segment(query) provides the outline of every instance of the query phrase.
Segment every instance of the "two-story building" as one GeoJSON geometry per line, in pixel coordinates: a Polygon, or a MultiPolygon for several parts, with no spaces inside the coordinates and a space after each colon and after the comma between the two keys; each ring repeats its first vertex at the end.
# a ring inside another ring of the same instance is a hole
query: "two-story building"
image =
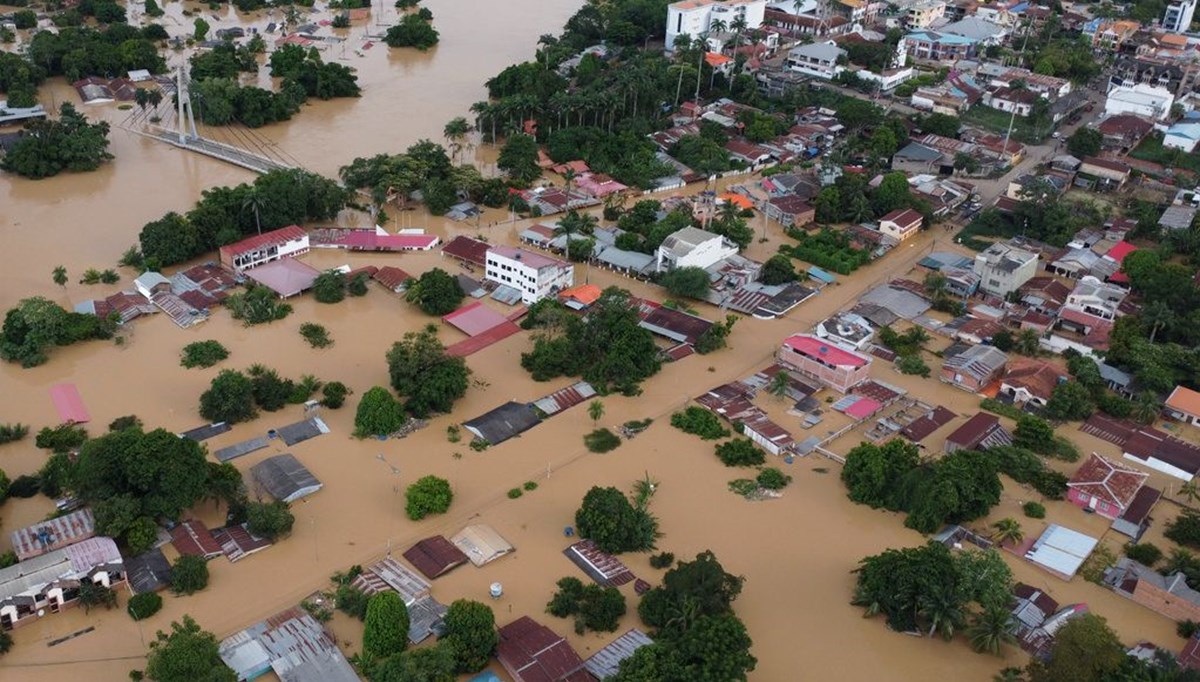
{"type": "Polygon", "coordinates": [[[1128,293],[1126,289],[1109,283],[1103,282],[1094,276],[1086,275],[1079,280],[1074,289],[1068,296],[1064,308],[1075,309],[1105,320],[1115,320],[1118,314],[1118,307],[1128,293]]]}
{"type": "Polygon", "coordinates": [[[918,212],[912,209],[897,209],[885,215],[880,219],[879,228],[880,232],[899,241],[903,241],[916,235],[921,229],[923,222],[923,216],[918,212]]]}
{"type": "Polygon", "coordinates": [[[951,62],[966,59],[974,59],[977,53],[978,41],[971,38],[929,30],[918,30],[906,34],[902,40],[908,55],[913,59],[936,62],[951,62]]]}
{"type": "Polygon", "coordinates": [[[790,50],[784,64],[786,68],[792,71],[819,78],[830,80],[836,77],[842,69],[838,61],[848,53],[832,41],[824,41],[799,46],[790,50]]]}
{"type": "Polygon", "coordinates": [[[695,227],[687,227],[673,233],[665,239],[656,252],[656,272],[662,272],[681,267],[692,267],[707,268],[726,258],[736,255],[739,250],[736,244],[724,237],[695,227]]]}
{"type": "Polygon", "coordinates": [[[574,285],[574,269],[572,264],[542,254],[508,246],[492,246],[486,253],[485,279],[520,290],[523,304],[530,305],[544,298],[552,296],[574,285]]]}
{"type": "Polygon", "coordinates": [[[747,29],[757,29],[762,25],[768,0],[683,0],[668,5],[665,36],[665,46],[668,51],[673,50],[675,41],[679,35],[687,34],[694,39],[710,32],[713,21],[720,20],[727,29],[738,17],[744,21],[747,29]]]}
{"type": "Polygon", "coordinates": [[[1195,11],[1197,0],[1175,0],[1166,6],[1162,25],[1164,30],[1174,33],[1184,33],[1189,31],[1195,11]]]}
{"type": "Polygon", "coordinates": [[[250,237],[232,244],[220,247],[219,254],[221,264],[232,271],[239,272],[256,267],[279,259],[303,255],[310,250],[309,234],[301,227],[293,225],[250,237]]]}
{"type": "Polygon", "coordinates": [[[806,377],[811,378],[842,393],[846,393],[855,386],[869,379],[871,357],[839,347],[815,336],[800,334],[786,338],[777,353],[777,360],[790,369],[806,377]]]}
{"type": "Polygon", "coordinates": [[[1174,94],[1166,88],[1145,83],[1137,83],[1131,86],[1111,86],[1108,91],[1105,103],[1105,113],[1109,116],[1128,113],[1158,121],[1168,117],[1175,99],[1174,94]]]}
{"type": "Polygon", "coordinates": [[[904,18],[904,24],[906,28],[915,29],[922,29],[927,28],[944,16],[946,9],[946,3],[940,0],[920,0],[906,7],[904,18]]]}
{"type": "Polygon", "coordinates": [[[980,289],[990,294],[1002,297],[1019,288],[1033,277],[1037,273],[1038,254],[1003,243],[994,243],[984,251],[976,255],[972,270],[980,277],[980,289]]]}

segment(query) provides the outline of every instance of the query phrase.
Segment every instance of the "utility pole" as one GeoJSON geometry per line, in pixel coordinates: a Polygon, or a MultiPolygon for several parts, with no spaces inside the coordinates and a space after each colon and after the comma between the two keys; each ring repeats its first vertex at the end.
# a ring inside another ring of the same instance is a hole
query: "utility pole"
{"type": "MultiPolygon", "coordinates": [[[[1010,117],[1010,122],[1005,136],[1002,154],[1006,156],[1008,155],[1009,144],[1015,122],[1016,108],[1014,105],[1010,117]]],[[[1023,57],[1027,44],[1030,31],[1030,25],[1026,23],[1025,34],[1021,49],[1018,56],[1018,67],[1023,61],[1023,57]]]]}

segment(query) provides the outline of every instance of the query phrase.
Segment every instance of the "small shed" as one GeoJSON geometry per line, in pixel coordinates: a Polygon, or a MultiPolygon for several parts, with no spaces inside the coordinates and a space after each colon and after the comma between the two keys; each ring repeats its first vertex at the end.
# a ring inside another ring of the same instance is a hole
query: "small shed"
{"type": "Polygon", "coordinates": [[[490,526],[485,524],[476,524],[467,526],[451,538],[451,542],[461,550],[475,566],[482,566],[496,560],[516,549],[494,529],[490,526]]]}
{"type": "Polygon", "coordinates": [[[270,495],[281,501],[289,503],[321,490],[322,483],[289,452],[268,458],[252,467],[251,471],[254,478],[270,495]]]}
{"type": "Polygon", "coordinates": [[[372,595],[390,589],[396,591],[406,605],[410,605],[420,599],[429,595],[430,584],[408,568],[392,557],[387,557],[365,569],[353,582],[353,586],[366,593],[372,595]]]}
{"type": "Polygon", "coordinates": [[[171,566],[161,549],[156,548],[145,553],[125,560],[126,577],[132,590],[136,594],[155,592],[163,589],[169,585],[171,574],[171,566]]]}
{"type": "Polygon", "coordinates": [[[468,557],[456,546],[442,535],[428,537],[420,541],[403,553],[404,558],[429,579],[435,579],[468,562],[468,557]]]}
{"type": "Polygon", "coordinates": [[[61,422],[67,424],[82,424],[90,421],[90,416],[75,385],[66,383],[54,385],[50,390],[51,399],[59,415],[61,422]]]}

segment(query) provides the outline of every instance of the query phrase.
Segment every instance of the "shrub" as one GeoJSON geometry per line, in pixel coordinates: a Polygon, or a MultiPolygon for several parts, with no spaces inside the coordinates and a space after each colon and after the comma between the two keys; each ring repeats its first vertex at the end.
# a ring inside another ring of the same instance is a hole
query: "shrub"
{"type": "Polygon", "coordinates": [[[1022,507],[1024,513],[1028,518],[1040,519],[1044,518],[1046,512],[1045,507],[1040,503],[1031,501],[1023,504],[1022,507]]]}
{"type": "Polygon", "coordinates": [[[1166,537],[1182,545],[1194,548],[1200,548],[1200,514],[1191,509],[1184,509],[1174,520],[1167,524],[1167,528],[1165,532],[1166,537]]]}
{"type": "Polygon", "coordinates": [[[152,616],[161,609],[163,602],[161,596],[154,592],[135,594],[129,600],[127,604],[127,611],[134,620],[143,620],[152,616]]]}
{"type": "Polygon", "coordinates": [[[390,435],[402,428],[407,421],[407,417],[402,406],[386,388],[376,386],[364,393],[358,407],[355,419],[355,435],[361,437],[390,435]]]}
{"type": "Polygon", "coordinates": [[[588,450],[594,453],[605,453],[614,450],[622,443],[619,437],[606,428],[600,428],[584,436],[584,443],[588,450]]]}
{"type": "Polygon", "coordinates": [[[557,617],[576,616],[575,630],[579,633],[588,630],[612,632],[616,629],[620,618],[626,612],[625,597],[615,588],[591,584],[585,586],[580,580],[574,577],[564,577],[557,582],[558,590],[547,605],[546,611],[557,617]]]}
{"type": "Polygon", "coordinates": [[[747,439],[735,439],[715,446],[716,456],[727,466],[757,466],[763,464],[765,460],[764,452],[747,439]]]}
{"type": "Polygon", "coordinates": [[[29,426],[18,423],[12,424],[0,424],[0,444],[18,441],[26,437],[29,432],[29,426]]]}
{"type": "Polygon", "coordinates": [[[671,416],[671,425],[687,433],[696,435],[705,440],[714,440],[730,436],[730,431],[723,426],[716,415],[699,406],[689,406],[684,411],[675,413],[671,416]]]}
{"type": "Polygon", "coordinates": [[[86,430],[80,426],[63,424],[53,428],[45,427],[40,430],[35,439],[35,447],[51,450],[53,452],[66,452],[81,447],[88,438],[86,430]]]}
{"type": "Polygon", "coordinates": [[[325,384],[322,388],[322,405],[331,409],[338,409],[343,406],[345,399],[350,391],[343,383],[335,381],[325,384]]]}
{"type": "Polygon", "coordinates": [[[189,595],[204,589],[207,585],[209,580],[209,573],[206,560],[198,556],[181,556],[173,566],[171,573],[171,590],[177,594],[184,594],[189,595]]]}
{"type": "Polygon", "coordinates": [[[649,562],[652,568],[659,569],[663,569],[668,568],[673,565],[675,557],[673,553],[669,552],[664,552],[650,556],[649,562]]]}
{"type": "Polygon", "coordinates": [[[143,429],[143,422],[135,415],[127,415],[114,419],[108,426],[109,432],[123,431],[129,429],[143,429]]]}
{"type": "Polygon", "coordinates": [[[14,551],[8,551],[0,555],[0,569],[7,568],[15,565],[18,563],[18,559],[14,551]]]}
{"type": "Polygon", "coordinates": [[[293,311],[292,306],[279,300],[277,295],[270,288],[255,285],[243,292],[234,293],[226,299],[226,305],[234,319],[242,320],[246,326],[268,323],[283,319],[293,311]]]}
{"type": "Polygon", "coordinates": [[[9,485],[8,494],[9,497],[24,499],[33,497],[40,492],[41,484],[40,478],[36,475],[20,475],[9,485]]]}
{"type": "Polygon", "coordinates": [[[1163,552],[1155,545],[1148,543],[1131,544],[1125,546],[1125,555],[1131,559],[1151,568],[1161,560],[1163,556],[1163,552]]]}
{"type": "Polygon", "coordinates": [[[314,323],[303,323],[300,327],[300,334],[308,343],[313,348],[326,348],[333,345],[334,341],[330,337],[326,328],[322,325],[314,323]]]}
{"type": "Polygon", "coordinates": [[[348,582],[339,585],[335,593],[335,608],[361,621],[365,619],[369,598],[367,594],[353,586],[348,582]]]}
{"type": "Polygon", "coordinates": [[[280,501],[276,501],[268,503],[253,502],[246,505],[247,529],[253,534],[273,541],[290,533],[294,524],[294,517],[288,507],[287,503],[280,501]]]}
{"type": "Polygon", "coordinates": [[[393,591],[384,591],[370,597],[366,610],[363,640],[363,652],[374,658],[384,658],[403,651],[408,644],[409,615],[404,603],[399,594],[393,591]]]}
{"type": "Polygon", "coordinates": [[[929,367],[919,355],[915,354],[904,355],[900,357],[896,364],[897,369],[900,373],[908,375],[917,375],[923,377],[929,377],[931,372],[929,367]]]}
{"type": "Polygon", "coordinates": [[[538,489],[538,484],[533,481],[526,481],[522,486],[525,491],[532,491],[538,489]]]}
{"type": "Polygon", "coordinates": [[[523,496],[523,491],[519,488],[511,488],[507,493],[508,498],[513,499],[517,499],[523,496]]]}
{"type": "Polygon", "coordinates": [[[406,489],[406,514],[410,519],[415,521],[420,520],[431,514],[442,514],[450,507],[453,497],[451,486],[447,480],[430,475],[419,479],[406,489]]]}
{"type": "Polygon", "coordinates": [[[768,467],[761,470],[756,479],[757,484],[761,487],[770,490],[779,490],[784,488],[792,481],[792,477],[773,467],[768,467]]]}
{"type": "Polygon", "coordinates": [[[1189,619],[1178,622],[1176,630],[1178,635],[1182,638],[1187,639],[1191,639],[1200,628],[1200,624],[1193,620],[1189,619]]]}
{"type": "Polygon", "coordinates": [[[314,298],[320,303],[329,304],[341,302],[346,296],[346,279],[344,274],[339,271],[331,270],[320,274],[314,282],[313,287],[314,298]]]}

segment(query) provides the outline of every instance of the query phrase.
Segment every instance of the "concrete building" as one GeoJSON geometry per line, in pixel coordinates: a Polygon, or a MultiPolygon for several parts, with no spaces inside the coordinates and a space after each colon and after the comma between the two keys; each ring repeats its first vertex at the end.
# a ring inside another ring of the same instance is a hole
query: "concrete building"
{"type": "Polygon", "coordinates": [[[1109,116],[1128,113],[1154,120],[1163,120],[1168,116],[1175,99],[1173,94],[1166,88],[1143,83],[1138,83],[1131,86],[1114,86],[1109,89],[1105,103],[1105,113],[1109,116]]]}
{"type": "Polygon", "coordinates": [[[299,256],[307,253],[310,249],[309,234],[296,224],[251,237],[232,244],[220,247],[219,252],[221,265],[238,272],[283,258],[299,256]]]}
{"type": "Polygon", "coordinates": [[[1163,29],[1172,33],[1184,33],[1188,31],[1192,22],[1196,6],[1196,0],[1177,0],[1167,5],[1162,24],[1163,29]]]}
{"type": "Polygon", "coordinates": [[[1179,622],[1190,620],[1200,620],[1200,593],[1190,588],[1183,573],[1179,572],[1165,577],[1153,569],[1127,558],[1121,558],[1115,566],[1104,572],[1104,583],[1116,592],[1166,617],[1179,622]]]}
{"type": "Polygon", "coordinates": [[[964,59],[973,59],[977,51],[977,41],[971,38],[929,30],[919,30],[907,34],[901,41],[908,55],[914,59],[937,62],[947,61],[952,62],[964,59]]]}
{"type": "Polygon", "coordinates": [[[1176,386],[1168,397],[1164,404],[1165,412],[1172,418],[1194,426],[1200,426],[1200,392],[1181,386],[1176,386]]]}
{"type": "Polygon", "coordinates": [[[1068,483],[1067,499],[1075,505],[1099,514],[1111,520],[1119,518],[1132,503],[1138,492],[1145,483],[1149,475],[1127,466],[1121,465],[1093,453],[1077,470],[1068,483]]]}
{"type": "Polygon", "coordinates": [[[939,0],[921,0],[907,7],[904,16],[904,24],[906,28],[915,29],[929,28],[933,23],[944,16],[946,9],[946,3],[939,0]]]}
{"type": "Polygon", "coordinates": [[[840,48],[832,40],[804,45],[791,49],[784,63],[789,70],[822,79],[830,80],[836,77],[843,68],[837,62],[846,55],[846,51],[840,48]]]}
{"type": "Polygon", "coordinates": [[[488,249],[486,257],[485,279],[520,290],[523,304],[530,305],[549,296],[556,296],[558,292],[574,286],[574,269],[572,264],[546,255],[506,246],[496,246],[488,249]]]}
{"type": "Polygon", "coordinates": [[[903,241],[916,235],[921,229],[923,222],[923,216],[918,212],[912,209],[897,209],[887,214],[880,219],[879,228],[880,232],[899,241],[903,241]]]}
{"type": "Polygon", "coordinates": [[[656,272],[662,272],[681,267],[694,267],[707,268],[722,260],[738,253],[738,246],[722,236],[693,227],[686,227],[672,234],[660,245],[656,253],[656,272]]]}
{"type": "Polygon", "coordinates": [[[80,582],[85,580],[111,588],[125,581],[125,572],[123,560],[114,541],[106,537],[93,537],[86,540],[23,561],[0,571],[0,629],[8,630],[18,627],[49,613],[56,613],[78,604],[80,582]]]}
{"type": "Polygon", "coordinates": [[[709,32],[713,21],[721,20],[727,28],[737,18],[743,18],[748,29],[757,29],[762,25],[767,4],[767,0],[683,0],[667,6],[665,46],[668,51],[674,50],[674,41],[679,35],[686,34],[694,39],[700,35],[709,32]]]}
{"type": "Polygon", "coordinates": [[[1077,310],[1105,320],[1115,320],[1118,313],[1118,307],[1129,292],[1118,286],[1103,282],[1090,274],[1080,279],[1075,288],[1068,296],[1064,308],[1077,310]]]}
{"type": "Polygon", "coordinates": [[[1002,243],[995,243],[982,252],[976,255],[972,270],[980,277],[980,289],[990,294],[1002,297],[1022,286],[1036,274],[1038,259],[1037,254],[1002,243]]]}
{"type": "Polygon", "coordinates": [[[780,363],[806,377],[811,378],[842,393],[846,393],[855,386],[869,379],[870,357],[832,345],[817,337],[804,334],[798,334],[785,339],[777,354],[777,358],[780,363]]]}
{"type": "Polygon", "coordinates": [[[948,358],[944,361],[941,373],[942,380],[955,386],[974,392],[978,392],[1000,377],[1004,371],[1007,360],[1007,355],[995,347],[981,344],[969,347],[963,352],[948,358]]]}
{"type": "Polygon", "coordinates": [[[1200,141],[1200,115],[1196,112],[1189,112],[1184,119],[1172,124],[1165,134],[1162,142],[1163,146],[1182,150],[1187,153],[1192,153],[1200,141]]]}

